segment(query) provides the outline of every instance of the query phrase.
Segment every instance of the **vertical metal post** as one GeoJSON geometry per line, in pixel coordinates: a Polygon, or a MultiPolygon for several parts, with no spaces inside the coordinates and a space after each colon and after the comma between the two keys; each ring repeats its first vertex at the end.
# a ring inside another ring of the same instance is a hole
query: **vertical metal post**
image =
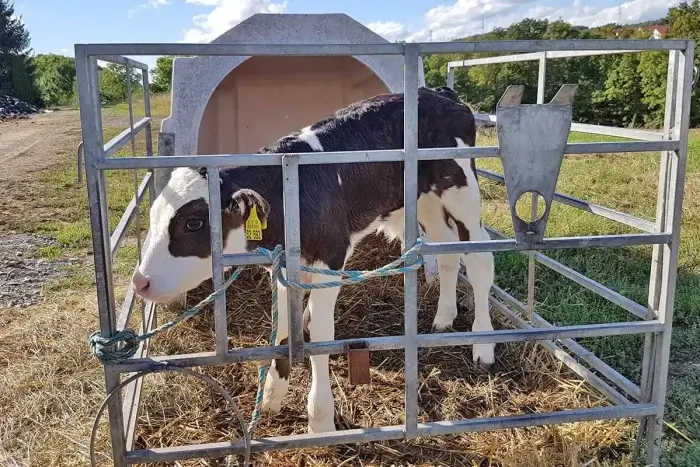
{"type": "MultiPolygon", "coordinates": [[[[175,133],[158,132],[157,149],[157,156],[175,156],[175,133]]],[[[170,168],[157,168],[155,171],[155,196],[158,196],[167,184],[169,180],[172,169],[170,168]]]]}
{"type": "MultiPolygon", "coordinates": [[[[299,282],[301,275],[300,218],[299,201],[299,156],[295,154],[285,154],[282,159],[284,216],[285,228],[285,252],[287,280],[291,282],[299,282]]],[[[302,328],[303,312],[302,308],[303,290],[298,288],[290,288],[287,292],[288,297],[289,349],[290,366],[303,361],[303,333],[302,328]]]]}
{"type": "Polygon", "coordinates": [[[679,149],[671,154],[669,184],[665,230],[671,234],[671,242],[663,246],[662,282],[660,294],[658,320],[663,323],[663,328],[655,343],[655,366],[653,375],[652,402],[657,405],[657,413],[649,427],[647,438],[647,463],[659,467],[660,459],[661,442],[670,352],[676,283],[685,173],[688,150],[690,107],[693,73],[694,41],[688,41],[686,49],[678,56],[678,80],[677,89],[680,93],[680,102],[676,103],[674,115],[673,137],[680,142],[679,149]]]}
{"type": "MultiPolygon", "coordinates": [[[[144,107],[145,117],[152,117],[150,97],[150,86],[148,76],[148,70],[142,70],[142,85],[144,96],[144,107]]],[[[146,125],[144,130],[145,134],[146,152],[146,157],[149,157],[153,156],[152,125],[152,121],[146,125]]],[[[155,180],[155,174],[156,170],[152,168],[148,169],[151,174],[151,180],[148,187],[149,193],[149,206],[152,205],[156,197],[155,180]]]]}
{"type": "MultiPolygon", "coordinates": [[[[418,116],[418,44],[407,43],[405,47],[404,88],[404,245],[404,252],[416,244],[418,231],[417,210],[417,184],[418,116]]],[[[405,314],[405,438],[417,437],[418,389],[417,315],[417,271],[409,271],[404,274],[405,314]]],[[[409,261],[413,261],[417,258],[413,256],[409,261]]]]}
{"type": "MultiPolygon", "coordinates": [[[[125,67],[126,71],[127,99],[128,105],[130,132],[130,138],[132,157],[136,157],[136,137],[134,133],[133,95],[132,88],[132,68],[127,64],[125,67]]],[[[136,230],[138,255],[137,264],[140,263],[142,255],[141,236],[141,223],[140,216],[139,189],[138,170],[133,168],[133,178],[135,202],[135,210],[134,225],[136,230]]],[[[142,316],[142,317],[145,322],[145,316],[142,316]]],[[[142,313],[144,310],[142,307],[142,313]]]]}
{"type": "Polygon", "coordinates": [[[455,69],[451,67],[448,64],[447,73],[447,82],[446,84],[449,88],[454,90],[454,85],[455,69]]]}
{"type": "MultiPolygon", "coordinates": [[[[535,296],[535,286],[536,264],[535,257],[536,251],[528,252],[528,278],[527,297],[526,310],[528,319],[532,320],[534,310],[535,296]]],[[[544,104],[545,94],[546,72],[546,52],[542,52],[539,59],[538,78],[537,104],[544,104]]],[[[538,218],[538,195],[532,192],[531,199],[531,220],[534,221],[538,218]]]]}
{"type": "MultiPolygon", "coordinates": [[[[95,162],[104,159],[98,70],[96,58],[88,56],[84,46],[75,45],[76,68],[82,133],[92,238],[100,332],[104,337],[112,337],[117,332],[114,293],[112,279],[111,251],[105,173],[95,168],[95,162]]],[[[125,453],[125,442],[121,393],[119,390],[116,395],[109,400],[108,407],[109,424],[114,467],[122,467],[126,466],[125,453]]],[[[106,393],[110,393],[120,384],[120,377],[111,364],[104,364],[106,393]]]]}
{"type": "MultiPolygon", "coordinates": [[[[214,290],[219,290],[223,284],[223,276],[224,270],[222,257],[223,253],[221,194],[219,168],[210,165],[207,169],[207,175],[209,194],[209,210],[212,268],[212,281],[214,290]]],[[[227,353],[228,349],[227,317],[226,312],[226,294],[222,293],[216,297],[214,305],[216,351],[217,355],[223,355],[227,353]]]]}
{"type": "MultiPolygon", "coordinates": [[[[665,103],[664,138],[669,140],[673,137],[672,132],[674,121],[676,102],[678,66],[679,51],[670,51],[669,54],[665,103]]],[[[648,311],[646,319],[651,320],[656,318],[658,312],[662,279],[663,250],[660,245],[653,245],[648,298],[648,311]]],[[[657,193],[657,203],[655,231],[660,232],[664,231],[666,220],[666,212],[669,183],[669,163],[671,159],[670,151],[661,152],[657,193]]],[[[648,332],[645,336],[641,381],[640,386],[642,393],[642,402],[651,402],[652,380],[651,376],[654,372],[654,363],[655,359],[653,353],[655,346],[656,335],[648,332]]],[[[639,454],[639,450],[649,422],[651,417],[646,417],[640,421],[634,453],[635,459],[639,454]]]]}

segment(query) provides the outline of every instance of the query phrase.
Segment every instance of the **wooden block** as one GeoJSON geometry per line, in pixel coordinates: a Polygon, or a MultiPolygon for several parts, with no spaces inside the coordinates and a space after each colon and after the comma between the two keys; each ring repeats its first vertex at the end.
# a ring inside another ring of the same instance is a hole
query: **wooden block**
{"type": "Polygon", "coordinates": [[[369,368],[369,350],[364,343],[351,345],[347,352],[349,381],[351,385],[370,384],[371,380],[369,368]]]}

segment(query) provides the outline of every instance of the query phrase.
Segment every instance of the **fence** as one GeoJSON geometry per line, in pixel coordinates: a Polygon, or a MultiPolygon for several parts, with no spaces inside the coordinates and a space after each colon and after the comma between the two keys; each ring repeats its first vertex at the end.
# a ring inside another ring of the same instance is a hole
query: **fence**
{"type": "MultiPolygon", "coordinates": [[[[308,343],[303,342],[301,296],[289,292],[289,345],[228,350],[226,335],[226,298],[222,293],[215,301],[216,352],[149,357],[147,340],[132,359],[104,365],[107,394],[116,391],[117,396],[107,400],[114,465],[205,457],[327,445],[439,435],[601,419],[634,418],[644,421],[648,463],[658,467],[668,368],[688,135],[689,110],[694,42],[682,40],[569,40],[561,41],[520,41],[331,45],[148,44],[92,44],[75,46],[86,177],[90,209],[101,335],[109,337],[126,326],[135,304],[131,288],[119,312],[116,308],[112,275],[112,260],[147,191],[154,201],[154,169],[204,165],[211,172],[230,165],[281,165],[284,172],[286,259],[289,280],[298,280],[300,272],[298,174],[299,165],[387,161],[403,161],[405,177],[405,251],[417,242],[417,161],[451,158],[504,157],[518,145],[435,149],[419,149],[417,135],[418,55],[435,53],[536,52],[539,58],[570,51],[580,55],[626,51],[660,50],[670,52],[664,133],[575,125],[571,129],[623,136],[635,141],[568,144],[562,144],[559,159],[565,154],[587,154],[661,151],[657,216],[652,222],[559,193],[544,194],[547,210],[553,199],[641,230],[635,234],[548,238],[524,237],[517,225],[515,240],[490,230],[495,239],[487,241],[452,242],[424,242],[421,255],[512,250],[526,252],[533,259],[622,307],[641,320],[606,324],[553,326],[533,311],[532,287],[527,306],[494,285],[491,303],[521,329],[427,334],[417,334],[417,271],[405,273],[405,330],[402,336],[351,339],[308,343]],[[405,68],[404,149],[395,151],[327,152],[308,154],[249,154],[152,156],[147,66],[122,55],[289,55],[389,55],[404,55],[405,68]],[[288,436],[184,446],[132,450],[141,380],[137,378],[120,400],[123,373],[164,371],[171,367],[181,368],[247,361],[261,361],[288,356],[293,364],[311,355],[344,353],[355,343],[372,350],[405,349],[405,421],[403,425],[288,436]],[[537,340],[612,401],[613,406],[511,416],[418,423],[418,348],[537,340]],[[654,245],[648,306],[638,304],[535,250],[589,247],[617,247],[630,245],[654,245]],[[98,59],[142,69],[146,118],[134,124],[129,88],[130,128],[103,144],[97,66],[98,59]],[[572,339],[576,338],[645,333],[644,364],[641,387],[634,384],[572,339]],[[135,179],[135,196],[112,234],[108,223],[105,170],[149,168],[149,172],[140,182],[135,179]],[[134,136],[140,131],[146,131],[146,157],[135,157],[134,136]],[[132,157],[112,157],[118,148],[132,141],[132,157]]],[[[215,288],[222,286],[224,266],[266,263],[267,259],[258,254],[222,255],[221,218],[216,214],[221,201],[217,179],[210,177],[213,283],[215,288]]],[[[143,308],[141,332],[155,327],[155,305],[147,301],[143,308]]],[[[502,175],[482,172],[482,176],[507,182],[508,167],[502,175]]],[[[517,101],[503,106],[522,108],[517,101]]]]}

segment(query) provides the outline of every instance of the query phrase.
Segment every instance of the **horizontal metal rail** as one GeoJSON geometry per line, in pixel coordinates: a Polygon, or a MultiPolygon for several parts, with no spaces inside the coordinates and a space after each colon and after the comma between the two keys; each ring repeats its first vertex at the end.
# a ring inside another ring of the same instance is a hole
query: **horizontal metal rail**
{"type": "Polygon", "coordinates": [[[654,234],[648,233],[636,234],[587,236],[545,238],[541,244],[519,244],[513,239],[459,242],[425,242],[421,249],[422,255],[428,255],[506,251],[522,251],[545,250],[576,248],[597,248],[608,247],[612,248],[626,246],[663,244],[669,243],[671,235],[663,233],[654,234]]]}
{"type": "MultiPolygon", "coordinates": [[[[131,140],[131,129],[127,128],[104,145],[104,149],[105,158],[111,157],[123,146],[131,140]]],[[[134,124],[133,131],[135,136],[149,125],[151,121],[152,117],[145,117],[134,124]]]]}
{"type": "MultiPolygon", "coordinates": [[[[605,299],[642,319],[646,319],[648,315],[648,308],[612,290],[546,255],[536,252],[534,255],[535,260],[539,263],[567,278],[605,299]]],[[[510,239],[506,235],[490,227],[486,227],[488,233],[500,239],[510,239]]],[[[527,253],[521,252],[523,255],[528,256],[527,253]]]]}
{"type": "Polygon", "coordinates": [[[562,51],[550,51],[518,54],[514,55],[504,55],[491,57],[487,57],[448,62],[447,66],[448,70],[452,68],[477,66],[481,65],[519,62],[530,61],[537,61],[544,57],[545,59],[568,58],[583,57],[641,52],[638,50],[566,50],[562,51]]]}
{"type": "MultiPolygon", "coordinates": [[[[75,44],[76,56],[151,55],[245,56],[296,56],[357,55],[404,55],[406,48],[404,44],[381,43],[375,44],[274,44],[259,45],[237,44],[159,43],[100,43],[96,44],[75,44]]],[[[633,50],[642,51],[685,50],[688,46],[688,41],[684,40],[624,40],[547,40],[483,41],[469,42],[463,41],[424,43],[415,44],[419,54],[511,52],[537,52],[575,50],[587,51],[596,50],[633,50]]]]}
{"type": "MultiPolygon", "coordinates": [[[[660,132],[627,128],[616,127],[572,122],[570,132],[576,132],[608,136],[637,140],[636,142],[671,142],[663,137],[665,136],[660,132]]],[[[474,116],[477,121],[487,121],[493,123],[497,123],[497,115],[493,114],[474,113],[474,116]]],[[[630,150],[626,151],[616,151],[619,152],[633,152],[648,151],[651,149],[645,149],[641,146],[634,146],[629,146],[630,150]],[[638,147],[642,147],[643,149],[637,149],[638,147]]],[[[676,141],[675,147],[669,149],[666,148],[658,150],[676,150],[679,143],[676,141]]],[[[577,143],[580,144],[611,144],[611,141],[606,143],[577,143]]],[[[598,152],[609,152],[604,147],[598,152]]],[[[666,147],[663,145],[656,147],[666,147]]]]}
{"type": "MultiPolygon", "coordinates": [[[[632,397],[639,401],[641,400],[641,389],[631,381],[609,365],[597,357],[590,351],[572,339],[568,338],[557,339],[563,345],[568,348],[578,357],[587,363],[594,369],[632,397]]],[[[527,310],[525,305],[507,292],[497,286],[493,286],[493,294],[499,300],[512,306],[521,314],[526,314],[527,310]]],[[[550,323],[538,314],[534,312],[532,314],[532,322],[541,327],[551,328],[555,326],[550,323]]],[[[506,313],[510,318],[513,312],[509,309],[507,310],[511,313],[506,313]]]]}
{"type": "MultiPolygon", "coordinates": [[[[635,228],[642,230],[648,233],[655,233],[656,227],[653,222],[642,219],[604,206],[591,203],[575,197],[557,192],[554,192],[553,200],[561,203],[617,222],[635,228]]],[[[491,171],[481,169],[477,169],[477,174],[491,180],[504,184],[505,180],[504,176],[491,171]]]]}
{"type": "Polygon", "coordinates": [[[148,65],[130,58],[119,55],[103,55],[101,56],[96,56],[97,60],[113,63],[119,64],[126,65],[130,67],[148,71],[148,65]]]}
{"type": "MultiPolygon", "coordinates": [[[[551,341],[538,341],[539,344],[552,353],[554,357],[558,359],[592,386],[606,396],[609,400],[618,405],[624,405],[632,403],[616,390],[562,349],[551,341]]],[[[512,322],[521,328],[526,329],[536,329],[521,317],[497,300],[491,297],[491,302],[493,306],[503,314],[512,322]]]]}
{"type": "MultiPolygon", "coordinates": [[[[610,419],[636,419],[656,413],[656,404],[630,404],[617,406],[567,410],[551,412],[423,423],[417,424],[418,436],[434,436],[456,434],[467,432],[480,432],[555,424],[570,423],[610,419]]],[[[251,452],[253,453],[367,442],[385,441],[405,438],[405,429],[403,425],[343,430],[320,434],[304,434],[254,439],[251,444],[251,452]]],[[[213,458],[244,453],[244,442],[238,441],[147,449],[127,452],[126,459],[129,464],[166,462],[184,459],[209,457],[213,458]]]]}
{"type": "Polygon", "coordinates": [[[245,265],[266,265],[271,264],[270,258],[260,253],[254,252],[247,252],[249,253],[227,254],[223,255],[222,263],[225,267],[245,265]]]}
{"type": "MultiPolygon", "coordinates": [[[[101,170],[133,169],[144,168],[175,168],[195,165],[200,166],[266,166],[281,165],[283,153],[271,153],[267,154],[229,154],[186,156],[125,157],[111,158],[96,162],[96,167],[101,170]]],[[[399,162],[404,160],[403,150],[377,150],[372,151],[323,152],[299,154],[299,165],[305,165],[372,162],[399,162]]],[[[635,141],[627,142],[573,143],[565,145],[565,154],[610,154],[636,152],[652,152],[674,150],[678,148],[678,141],[635,141]]],[[[480,147],[426,148],[418,149],[418,160],[434,160],[460,158],[477,158],[498,157],[501,153],[497,146],[480,147]]]]}
{"type": "MultiPolygon", "coordinates": [[[[418,347],[433,347],[456,346],[492,343],[519,342],[557,339],[566,337],[573,338],[636,334],[662,331],[662,325],[659,321],[651,320],[642,322],[624,322],[569,326],[565,326],[548,329],[517,329],[471,332],[418,334],[418,347]]],[[[191,354],[156,356],[145,359],[132,359],[114,365],[115,370],[122,373],[149,369],[155,364],[165,362],[173,366],[206,366],[254,361],[261,361],[288,356],[288,345],[278,345],[230,350],[225,354],[218,355],[213,352],[206,352],[191,354]]],[[[370,351],[404,349],[404,336],[388,336],[386,337],[358,338],[308,343],[304,344],[304,358],[316,355],[328,355],[343,354],[354,345],[365,344],[370,351]]]]}
{"type": "Polygon", "coordinates": [[[136,196],[132,197],[110,238],[110,247],[112,258],[114,258],[120,246],[124,239],[127,230],[137,213],[137,204],[141,203],[146,193],[152,176],[151,171],[144,176],[138,188],[138,200],[136,200],[136,196]]]}
{"type": "MultiPolygon", "coordinates": [[[[571,130],[577,132],[609,136],[615,136],[625,138],[647,141],[664,141],[664,135],[660,132],[627,128],[590,124],[576,123],[572,123],[571,130]]],[[[676,147],[673,150],[677,149],[679,143],[676,143],[676,147]]]]}

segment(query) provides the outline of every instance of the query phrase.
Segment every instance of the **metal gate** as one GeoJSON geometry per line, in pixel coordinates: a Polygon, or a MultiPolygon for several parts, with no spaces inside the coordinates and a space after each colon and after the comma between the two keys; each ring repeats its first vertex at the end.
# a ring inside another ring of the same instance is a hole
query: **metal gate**
{"type": "MultiPolygon", "coordinates": [[[[627,138],[633,141],[567,144],[565,139],[560,146],[559,163],[564,154],[594,154],[661,151],[656,221],[652,222],[559,193],[541,190],[548,210],[552,201],[561,202],[641,230],[635,234],[542,238],[545,224],[515,218],[514,199],[509,199],[517,238],[507,238],[492,230],[493,241],[424,242],[420,254],[520,251],[531,256],[528,304],[524,304],[494,285],[491,303],[521,329],[430,334],[417,334],[417,271],[405,272],[405,335],[303,343],[301,293],[289,290],[289,345],[228,350],[226,330],[226,296],[219,295],[215,302],[216,352],[148,357],[148,342],[143,342],[136,355],[118,363],[104,363],[107,394],[121,386],[123,373],[164,371],[163,363],[182,371],[189,367],[265,360],[288,356],[294,365],[310,355],[345,353],[352,344],[363,344],[370,350],[405,349],[405,423],[400,425],[258,439],[140,450],[132,450],[141,379],[107,401],[114,466],[195,457],[214,457],[251,452],[439,435],[601,419],[634,418],[643,422],[640,436],[646,437],[648,463],[658,467],[671,336],[688,135],[694,42],[683,40],[565,40],[557,41],[519,41],[329,45],[142,44],[77,44],[75,49],[86,176],[92,232],[101,336],[111,337],[126,326],[135,304],[131,287],[120,311],[116,308],[112,275],[112,260],[147,190],[151,203],[155,194],[154,169],[204,165],[210,172],[229,165],[281,165],[284,172],[285,245],[288,280],[297,281],[300,276],[298,173],[299,165],[403,160],[405,177],[405,252],[417,243],[417,161],[450,158],[502,157],[505,175],[481,172],[482,176],[505,183],[509,191],[520,182],[512,180],[513,155],[524,148],[512,135],[518,132],[508,112],[545,112],[547,105],[567,103],[565,87],[562,101],[529,106],[521,106],[522,88],[511,87],[498,105],[500,146],[418,150],[417,123],[418,58],[420,54],[520,52],[535,53],[589,55],[653,50],[669,52],[664,133],[588,125],[572,129],[627,138]],[[173,141],[162,137],[158,157],[153,157],[147,66],[124,55],[208,55],[212,56],[301,55],[404,55],[405,64],[404,150],[299,154],[274,154],[182,155],[164,156],[173,141]],[[536,340],[610,399],[613,406],[511,416],[418,423],[418,348],[536,340]],[[593,247],[618,247],[631,245],[654,245],[648,306],[640,305],[557,262],[536,250],[593,247]],[[640,319],[636,321],[591,325],[553,326],[533,311],[535,261],[613,302],[640,319]],[[129,88],[130,128],[103,144],[97,59],[142,69],[146,117],[135,124],[129,88]],[[576,338],[645,333],[644,363],[641,387],[637,386],[572,339],[576,338]],[[105,170],[150,169],[140,182],[135,178],[135,196],[113,232],[109,227],[105,170]],[[134,136],[143,129],[146,133],[146,157],[135,157],[134,136]],[[132,141],[132,157],[112,157],[118,148],[132,141]]],[[[256,254],[222,255],[219,187],[214,177],[209,178],[214,288],[222,286],[225,266],[266,263],[267,258],[256,254]]],[[[142,333],[155,326],[155,305],[144,303],[142,333]]],[[[555,183],[559,170],[545,165],[543,157],[535,158],[535,166],[550,174],[543,183],[555,183]]],[[[556,161],[557,148],[541,148],[556,161]]],[[[527,139],[521,141],[537,148],[538,143],[527,139]]]]}

